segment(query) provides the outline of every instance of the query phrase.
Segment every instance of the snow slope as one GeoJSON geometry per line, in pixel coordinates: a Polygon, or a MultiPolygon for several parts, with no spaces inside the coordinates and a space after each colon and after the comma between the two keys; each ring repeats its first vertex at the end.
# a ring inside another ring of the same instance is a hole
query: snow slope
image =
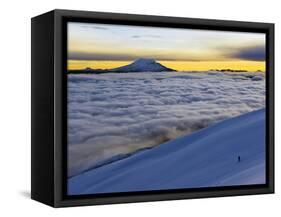
{"type": "Polygon", "coordinates": [[[114,192],[138,191],[184,188],[236,185],[255,184],[260,184],[265,183],[265,109],[261,109],[240,116],[223,121],[189,135],[178,138],[148,150],[143,151],[124,159],[83,173],[69,179],[68,184],[68,191],[69,195],[114,192]],[[241,161],[238,163],[238,156],[241,156],[241,161]]]}
{"type": "Polygon", "coordinates": [[[120,67],[113,69],[108,70],[108,71],[113,72],[154,72],[171,71],[175,71],[175,70],[168,68],[164,66],[152,59],[141,58],[134,61],[134,62],[128,65],[120,67]]]}

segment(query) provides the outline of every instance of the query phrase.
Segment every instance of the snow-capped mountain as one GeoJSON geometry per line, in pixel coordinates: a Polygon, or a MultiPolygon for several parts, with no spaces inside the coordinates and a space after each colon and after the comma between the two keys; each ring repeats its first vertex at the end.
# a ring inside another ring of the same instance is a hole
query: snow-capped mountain
{"type": "Polygon", "coordinates": [[[154,72],[171,71],[177,71],[170,68],[168,68],[164,66],[152,59],[141,58],[134,61],[134,62],[128,65],[116,68],[109,70],[111,72],[154,72]]]}

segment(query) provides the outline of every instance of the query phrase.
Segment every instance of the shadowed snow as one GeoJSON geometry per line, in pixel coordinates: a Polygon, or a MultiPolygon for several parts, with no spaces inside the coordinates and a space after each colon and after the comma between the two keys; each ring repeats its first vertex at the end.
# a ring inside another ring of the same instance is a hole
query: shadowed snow
{"type": "Polygon", "coordinates": [[[189,188],[193,188],[223,186],[265,184],[265,108],[226,120],[186,136],[181,137],[165,143],[151,149],[140,152],[131,156],[104,166],[86,172],[73,177],[68,180],[68,193],[72,195],[79,194],[93,194],[98,193],[121,192],[189,188]]]}

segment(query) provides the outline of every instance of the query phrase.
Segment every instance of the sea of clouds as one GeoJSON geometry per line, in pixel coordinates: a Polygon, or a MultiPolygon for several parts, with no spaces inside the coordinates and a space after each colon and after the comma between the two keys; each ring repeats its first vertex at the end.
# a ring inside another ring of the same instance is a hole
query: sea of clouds
{"type": "Polygon", "coordinates": [[[68,75],[68,175],[73,176],[102,164],[112,158],[132,153],[138,150],[155,146],[180,136],[188,134],[223,120],[265,107],[265,84],[264,73],[226,73],[212,71],[214,72],[185,72],[135,73],[119,73],[92,75],[68,75]]]}

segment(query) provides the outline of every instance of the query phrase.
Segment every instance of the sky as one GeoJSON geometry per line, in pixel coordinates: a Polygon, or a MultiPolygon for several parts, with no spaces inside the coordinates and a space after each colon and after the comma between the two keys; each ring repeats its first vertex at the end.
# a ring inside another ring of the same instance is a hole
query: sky
{"type": "Polygon", "coordinates": [[[129,64],[139,58],[153,58],[158,62],[170,68],[180,71],[185,71],[219,69],[228,69],[255,71],[260,70],[265,71],[265,34],[261,33],[252,33],[223,31],[203,30],[172,28],[120,25],[68,22],[68,69],[83,69],[89,67],[95,69],[109,69],[129,64]]]}

